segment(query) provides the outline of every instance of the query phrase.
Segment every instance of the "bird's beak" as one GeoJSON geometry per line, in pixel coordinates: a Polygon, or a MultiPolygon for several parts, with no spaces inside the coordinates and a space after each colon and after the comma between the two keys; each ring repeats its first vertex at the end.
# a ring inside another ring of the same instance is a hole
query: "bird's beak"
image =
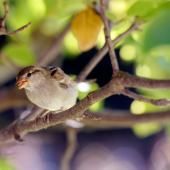
{"type": "Polygon", "coordinates": [[[25,78],[21,78],[16,81],[16,86],[19,88],[17,89],[22,89],[26,87],[28,83],[28,80],[25,78]]]}

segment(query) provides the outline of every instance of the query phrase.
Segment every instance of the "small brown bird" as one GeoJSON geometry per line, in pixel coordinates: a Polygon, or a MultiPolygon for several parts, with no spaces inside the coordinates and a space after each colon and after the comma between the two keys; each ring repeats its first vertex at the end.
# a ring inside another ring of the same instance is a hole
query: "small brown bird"
{"type": "Polygon", "coordinates": [[[74,105],[75,105],[77,98],[78,92],[77,87],[77,83],[70,78],[67,74],[65,74],[63,70],[58,67],[48,67],[50,68],[34,66],[29,66],[20,71],[16,79],[16,84],[19,90],[20,89],[25,89],[26,94],[29,100],[34,104],[40,107],[40,108],[45,109],[49,111],[55,111],[55,113],[63,111],[68,109],[74,105]]]}

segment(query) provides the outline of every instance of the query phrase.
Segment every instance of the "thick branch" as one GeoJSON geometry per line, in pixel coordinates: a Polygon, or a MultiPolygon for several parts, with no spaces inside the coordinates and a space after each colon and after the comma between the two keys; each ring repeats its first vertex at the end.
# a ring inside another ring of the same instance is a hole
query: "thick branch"
{"type": "Polygon", "coordinates": [[[166,124],[170,122],[170,111],[153,113],[148,113],[139,115],[127,114],[127,113],[125,114],[113,113],[117,111],[115,111],[109,114],[95,113],[89,112],[85,112],[82,122],[87,126],[91,128],[99,128],[103,129],[108,128],[124,128],[131,127],[136,124],[141,123],[151,123],[166,124]]]}
{"type": "MultiPolygon", "coordinates": [[[[64,122],[69,119],[83,120],[83,114],[90,106],[98,101],[102,100],[114,94],[120,94],[123,89],[127,87],[137,87],[156,88],[154,89],[161,88],[170,88],[170,80],[154,80],[133,76],[129,74],[120,71],[115,74],[110,82],[100,89],[97,90],[88,95],[88,96],[76,104],[76,105],[69,109],[59,114],[50,114],[42,118],[39,118],[34,121],[28,122],[23,122],[13,127],[8,128],[10,129],[5,129],[1,131],[0,135],[0,139],[1,143],[13,140],[15,135],[18,134],[22,136],[30,132],[34,132],[43,129],[60,124],[64,122]]],[[[117,121],[117,126],[123,126],[132,124],[140,122],[149,121],[155,121],[160,122],[169,121],[170,114],[167,112],[163,115],[159,114],[159,115],[154,114],[142,115],[136,117],[131,115],[124,121],[124,117],[121,118],[113,117],[113,119],[109,118],[110,124],[116,123],[115,122],[117,121]],[[118,122],[120,118],[121,122],[118,122]]],[[[100,117],[95,117],[93,118],[97,121],[105,122],[105,118],[98,116],[100,117]]]]}
{"type": "Polygon", "coordinates": [[[170,80],[158,80],[141,77],[139,77],[123,72],[119,71],[119,73],[118,73],[120,77],[122,77],[123,82],[121,83],[123,83],[125,87],[141,88],[145,88],[160,89],[165,89],[170,88],[170,80]]]}

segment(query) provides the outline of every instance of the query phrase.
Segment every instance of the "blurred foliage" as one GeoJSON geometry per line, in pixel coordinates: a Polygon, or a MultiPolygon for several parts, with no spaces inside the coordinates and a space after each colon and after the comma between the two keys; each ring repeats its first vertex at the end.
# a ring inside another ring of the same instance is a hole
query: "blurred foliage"
{"type": "Polygon", "coordinates": [[[0,170],[15,170],[13,166],[8,162],[7,161],[7,160],[0,158],[0,170]]]}
{"type": "MultiPolygon", "coordinates": [[[[99,87],[96,83],[92,83],[90,84],[86,82],[81,82],[83,83],[79,83],[78,87],[79,91],[79,98],[80,100],[86,97],[88,93],[89,93],[98,89],[99,87]]],[[[98,111],[102,109],[104,104],[104,102],[102,101],[98,101],[100,102],[97,102],[91,106],[90,106],[89,110],[94,111],[98,111]]]]}
{"type": "Polygon", "coordinates": [[[134,133],[139,137],[143,138],[155,133],[156,133],[161,130],[161,126],[159,124],[153,123],[143,123],[135,125],[134,124],[133,129],[134,133]]]}
{"type": "Polygon", "coordinates": [[[34,54],[29,47],[24,44],[8,44],[4,49],[4,53],[6,56],[7,57],[15,64],[19,66],[26,66],[31,65],[35,63],[35,56],[34,54]]]}
{"type": "MultiPolygon", "coordinates": [[[[111,37],[114,38],[129,27],[134,17],[138,16],[144,20],[145,24],[141,28],[142,31],[137,31],[133,33],[120,43],[119,44],[121,59],[128,64],[133,62],[135,65],[135,73],[140,76],[159,79],[168,79],[170,76],[170,33],[169,35],[170,25],[169,19],[170,13],[170,0],[110,0],[108,9],[106,12],[109,19],[115,23],[123,18],[123,21],[113,27],[111,33],[111,37]]],[[[28,28],[9,38],[8,42],[1,51],[2,54],[15,65],[21,67],[36,63],[37,59],[40,55],[42,50],[38,50],[38,44],[43,44],[42,48],[46,48],[46,42],[42,42],[42,38],[50,39],[58,34],[73,17],[88,6],[92,6],[93,0],[35,0],[29,0],[25,1],[21,0],[9,0],[10,9],[9,10],[9,14],[7,20],[7,26],[9,30],[13,30],[31,21],[32,25],[28,28]]],[[[63,53],[67,53],[67,56],[76,57],[81,53],[78,47],[78,43],[73,34],[70,32],[64,37],[63,48],[63,53]]],[[[145,103],[133,102],[131,108],[134,113],[140,112],[140,114],[150,111],[161,110],[162,108],[149,105],[145,103]]],[[[161,98],[163,97],[170,98],[170,90],[151,90],[141,89],[139,92],[154,98],[161,98]]],[[[97,47],[100,48],[104,45],[104,36],[102,31],[98,36],[97,47]]],[[[155,130],[149,130],[150,129],[157,129],[150,126],[146,126],[150,134],[155,130]]],[[[80,92],[80,98],[83,98],[88,92],[80,92]]],[[[0,14],[3,15],[3,8],[1,0],[0,9],[0,14]]],[[[142,131],[142,128],[135,128],[142,134],[146,129],[142,131]]],[[[91,91],[95,89],[92,84],[89,91],[91,91]]],[[[104,104],[100,103],[97,108],[99,108],[104,104]]],[[[0,57],[0,63],[5,65],[4,60],[2,63],[0,57]]]]}

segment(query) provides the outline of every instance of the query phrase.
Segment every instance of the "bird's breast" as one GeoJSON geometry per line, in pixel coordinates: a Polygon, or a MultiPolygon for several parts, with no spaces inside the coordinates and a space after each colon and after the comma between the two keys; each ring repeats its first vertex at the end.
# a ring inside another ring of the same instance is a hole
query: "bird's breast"
{"type": "Polygon", "coordinates": [[[60,110],[60,109],[65,110],[71,107],[76,103],[77,95],[77,90],[74,86],[66,89],[63,89],[57,85],[52,83],[50,83],[49,86],[41,86],[38,88],[31,91],[27,90],[26,89],[26,94],[30,101],[41,108],[46,109],[51,111],[55,111],[60,110]]]}

